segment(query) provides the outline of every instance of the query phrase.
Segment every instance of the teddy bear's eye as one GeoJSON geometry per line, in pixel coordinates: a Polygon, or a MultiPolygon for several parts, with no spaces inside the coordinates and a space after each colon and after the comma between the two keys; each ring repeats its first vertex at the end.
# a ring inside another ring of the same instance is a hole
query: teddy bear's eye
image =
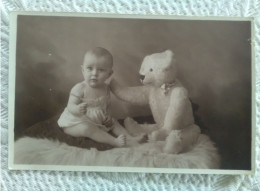
{"type": "Polygon", "coordinates": [[[154,71],[152,70],[154,69],[150,68],[150,72],[154,71]]]}

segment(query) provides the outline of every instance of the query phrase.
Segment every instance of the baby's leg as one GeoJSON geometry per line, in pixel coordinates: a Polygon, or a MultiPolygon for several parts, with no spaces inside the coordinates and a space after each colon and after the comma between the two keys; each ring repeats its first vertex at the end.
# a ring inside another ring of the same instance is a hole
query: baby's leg
{"type": "Polygon", "coordinates": [[[158,125],[156,124],[139,124],[134,120],[133,119],[128,117],[124,120],[124,124],[126,128],[130,133],[131,135],[136,136],[140,134],[141,133],[149,134],[154,131],[158,129],[158,125]]]}
{"type": "Polygon", "coordinates": [[[138,143],[143,143],[147,141],[147,137],[146,134],[142,133],[139,133],[139,135],[134,137],[129,134],[126,129],[119,124],[118,121],[114,120],[114,127],[112,131],[115,135],[117,135],[124,134],[126,137],[126,145],[130,146],[134,146],[140,144],[138,143]]]}
{"type": "Polygon", "coordinates": [[[81,123],[72,127],[68,127],[64,128],[64,131],[65,133],[75,137],[87,137],[98,142],[109,144],[113,146],[120,147],[121,147],[125,146],[126,142],[126,136],[122,134],[118,135],[118,137],[116,138],[104,131],[100,129],[99,128],[99,127],[85,123],[81,123]]]}

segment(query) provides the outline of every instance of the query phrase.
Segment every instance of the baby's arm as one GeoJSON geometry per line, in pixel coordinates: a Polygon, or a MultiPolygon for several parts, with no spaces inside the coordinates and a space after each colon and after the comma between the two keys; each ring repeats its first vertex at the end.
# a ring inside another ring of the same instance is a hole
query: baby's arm
{"type": "Polygon", "coordinates": [[[70,112],[75,115],[82,115],[86,113],[86,103],[80,103],[82,102],[81,99],[83,96],[83,90],[84,88],[82,84],[79,83],[75,85],[71,90],[67,107],[69,111],[70,112]]]}

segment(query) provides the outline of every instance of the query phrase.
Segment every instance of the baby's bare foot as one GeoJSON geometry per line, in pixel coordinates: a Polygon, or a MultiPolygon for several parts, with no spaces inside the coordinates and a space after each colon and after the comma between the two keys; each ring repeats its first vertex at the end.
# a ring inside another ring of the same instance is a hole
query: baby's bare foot
{"type": "Polygon", "coordinates": [[[126,136],[122,134],[123,135],[119,135],[115,140],[115,146],[120,147],[122,147],[126,145],[126,136]]]}

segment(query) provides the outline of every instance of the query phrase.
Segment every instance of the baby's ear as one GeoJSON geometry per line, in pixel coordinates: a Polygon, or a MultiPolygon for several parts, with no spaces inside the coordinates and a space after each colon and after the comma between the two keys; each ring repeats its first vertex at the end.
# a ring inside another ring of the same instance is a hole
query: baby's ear
{"type": "Polygon", "coordinates": [[[110,78],[113,73],[113,70],[111,70],[106,80],[105,80],[108,84],[112,83],[110,82],[113,81],[113,78],[110,78]]]}
{"type": "Polygon", "coordinates": [[[111,70],[109,74],[109,78],[113,73],[113,70],[111,70]]]}

